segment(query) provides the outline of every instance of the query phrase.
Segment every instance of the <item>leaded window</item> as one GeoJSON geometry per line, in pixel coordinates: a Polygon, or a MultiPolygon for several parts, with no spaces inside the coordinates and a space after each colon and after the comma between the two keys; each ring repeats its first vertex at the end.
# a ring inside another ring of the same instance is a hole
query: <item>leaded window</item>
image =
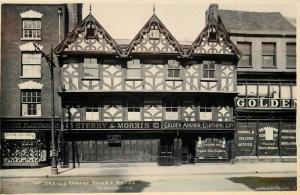
{"type": "Polygon", "coordinates": [[[181,68],[179,62],[175,60],[168,60],[167,76],[170,79],[182,78],[181,77],[181,68]]]}
{"type": "Polygon", "coordinates": [[[211,61],[204,61],[203,64],[203,75],[202,75],[204,79],[214,79],[215,77],[215,70],[216,72],[215,62],[211,61]]]}

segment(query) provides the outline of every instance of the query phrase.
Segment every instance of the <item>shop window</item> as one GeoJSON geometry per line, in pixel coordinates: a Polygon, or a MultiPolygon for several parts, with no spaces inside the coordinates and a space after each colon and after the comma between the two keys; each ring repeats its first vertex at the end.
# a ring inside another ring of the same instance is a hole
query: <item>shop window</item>
{"type": "Polygon", "coordinates": [[[130,121],[137,121],[141,120],[140,106],[138,102],[137,104],[138,100],[137,102],[129,102],[127,105],[127,120],[130,121]]]}
{"type": "Polygon", "coordinates": [[[178,62],[175,60],[168,60],[167,77],[170,79],[182,78],[181,77],[181,68],[179,62],[178,62]]]}
{"type": "Polygon", "coordinates": [[[203,78],[206,79],[214,79],[215,77],[215,70],[216,72],[215,62],[211,61],[204,61],[203,64],[203,78]]]}
{"type": "Polygon", "coordinates": [[[151,29],[153,30],[150,30],[149,34],[149,38],[153,40],[158,40],[159,38],[159,30],[155,29],[151,29]]]}
{"type": "Polygon", "coordinates": [[[165,118],[168,120],[178,120],[179,118],[179,114],[178,101],[174,100],[168,100],[166,103],[166,110],[165,114],[166,112],[165,118]]]}
{"type": "Polygon", "coordinates": [[[281,85],[280,89],[281,87],[280,95],[281,99],[291,99],[291,86],[289,85],[281,85]]]}
{"type": "Polygon", "coordinates": [[[250,97],[256,97],[257,95],[257,85],[253,85],[249,84],[251,85],[247,85],[247,96],[250,97]]]}
{"type": "Polygon", "coordinates": [[[40,78],[41,76],[41,54],[37,53],[22,53],[22,77],[33,78],[40,78]]]}
{"type": "Polygon", "coordinates": [[[95,58],[84,58],[83,71],[83,78],[86,79],[99,79],[100,77],[100,66],[101,65],[97,64],[97,59],[95,58]]]}
{"type": "Polygon", "coordinates": [[[21,92],[22,94],[22,116],[41,116],[41,91],[39,90],[25,90],[21,92]]]}
{"type": "Polygon", "coordinates": [[[41,38],[41,20],[39,19],[23,19],[23,38],[26,39],[40,40],[41,38]]]}
{"type": "Polygon", "coordinates": [[[200,104],[200,112],[199,114],[200,120],[212,120],[213,118],[213,110],[211,105],[209,104],[200,104]]]}
{"type": "Polygon", "coordinates": [[[252,46],[250,42],[237,42],[237,44],[238,48],[242,51],[243,55],[241,59],[239,61],[238,66],[251,66],[252,64],[251,58],[252,58],[251,52],[252,48],[252,46]]]}
{"type": "Polygon", "coordinates": [[[92,106],[87,106],[86,109],[86,120],[89,121],[98,121],[100,119],[99,114],[99,107],[96,105],[90,105],[92,106]]]}
{"type": "Polygon", "coordinates": [[[286,63],[287,67],[294,68],[296,67],[296,43],[287,43],[286,46],[286,63]]]}
{"type": "Polygon", "coordinates": [[[276,44],[274,43],[262,43],[262,66],[265,67],[276,67],[276,44]]]}
{"type": "Polygon", "coordinates": [[[127,66],[127,76],[126,74],[127,79],[140,79],[142,78],[141,73],[141,67],[140,60],[138,59],[133,59],[135,60],[128,61],[127,66]]]}

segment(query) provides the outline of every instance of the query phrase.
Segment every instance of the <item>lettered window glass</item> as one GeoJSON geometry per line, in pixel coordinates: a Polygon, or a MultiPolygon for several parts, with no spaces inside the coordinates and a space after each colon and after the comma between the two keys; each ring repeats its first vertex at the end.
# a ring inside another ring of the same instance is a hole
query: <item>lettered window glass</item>
{"type": "Polygon", "coordinates": [[[287,67],[290,67],[295,68],[296,66],[296,43],[287,43],[286,46],[286,63],[287,67]]]}
{"type": "Polygon", "coordinates": [[[248,85],[247,86],[247,96],[250,97],[256,97],[257,95],[257,85],[250,84],[248,85]]]}
{"type": "Polygon", "coordinates": [[[141,112],[140,106],[138,102],[138,101],[136,102],[128,102],[127,105],[127,119],[130,121],[137,121],[141,120],[141,114],[140,110],[141,112]]]}
{"type": "Polygon", "coordinates": [[[37,53],[22,53],[22,77],[39,78],[41,77],[41,54],[37,53]]]}
{"type": "Polygon", "coordinates": [[[39,90],[25,90],[21,92],[22,94],[22,116],[41,116],[41,91],[39,90]]]}
{"type": "Polygon", "coordinates": [[[141,76],[141,67],[140,60],[138,59],[133,59],[135,60],[128,61],[127,64],[127,79],[139,79],[143,78],[141,76]]]}
{"type": "Polygon", "coordinates": [[[86,108],[86,120],[91,121],[98,121],[100,119],[99,114],[99,106],[97,105],[88,105],[86,108]]]}
{"type": "Polygon", "coordinates": [[[166,105],[166,117],[164,117],[168,120],[178,120],[179,118],[179,114],[178,101],[174,100],[167,100],[166,105]]]}
{"type": "Polygon", "coordinates": [[[31,19],[24,19],[23,22],[23,38],[28,39],[40,39],[41,37],[41,21],[38,19],[33,20],[31,19]]]}
{"type": "Polygon", "coordinates": [[[265,67],[276,67],[276,44],[274,43],[262,43],[262,66],[265,67]]]}
{"type": "Polygon", "coordinates": [[[180,78],[181,76],[181,68],[179,62],[175,60],[168,60],[168,64],[167,77],[172,79],[173,78],[180,78]]]}
{"type": "Polygon", "coordinates": [[[100,77],[100,64],[97,64],[97,58],[84,58],[83,71],[83,78],[90,79],[88,78],[93,79],[99,79],[100,77]]]}
{"type": "Polygon", "coordinates": [[[252,47],[250,42],[237,42],[237,44],[238,48],[242,51],[243,55],[241,59],[239,61],[238,66],[250,66],[252,65],[251,58],[252,57],[251,53],[252,47]]]}

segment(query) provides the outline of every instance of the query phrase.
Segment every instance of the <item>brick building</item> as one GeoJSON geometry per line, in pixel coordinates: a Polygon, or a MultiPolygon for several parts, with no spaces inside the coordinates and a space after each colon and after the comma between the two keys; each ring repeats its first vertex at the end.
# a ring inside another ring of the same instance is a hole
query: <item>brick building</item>
{"type": "MultiPolygon", "coordinates": [[[[62,40],[68,32],[76,26],[81,19],[82,9],[80,4],[2,4],[1,11],[1,69],[1,97],[2,107],[1,111],[2,127],[1,127],[3,158],[3,165],[12,166],[16,166],[20,165],[29,166],[48,161],[49,157],[50,123],[51,112],[50,103],[50,75],[48,66],[45,60],[41,58],[41,54],[37,53],[34,48],[33,43],[37,43],[41,49],[47,53],[51,50],[51,45],[55,46],[62,40]]],[[[60,118],[59,107],[60,109],[60,99],[57,94],[55,97],[56,105],[56,118],[60,118]]],[[[56,78],[55,83],[56,90],[60,84],[60,80],[56,78]]],[[[60,78],[58,68],[55,72],[55,77],[60,78]]]]}
{"type": "MultiPolygon", "coordinates": [[[[38,42],[45,51],[49,51],[51,44],[57,44],[55,51],[58,58],[56,72],[56,126],[60,152],[60,160],[62,164],[88,162],[153,162],[163,165],[218,161],[274,159],[278,160],[295,159],[296,154],[295,135],[295,87],[296,79],[295,28],[279,13],[261,13],[219,10],[217,5],[211,4],[206,14],[206,25],[191,44],[181,44],[154,13],[132,40],[114,40],[91,13],[81,22],[80,5],[72,5],[31,6],[27,11],[24,7],[6,9],[16,9],[15,16],[20,25],[2,22],[2,25],[11,25],[15,29],[16,35],[3,31],[2,40],[2,48],[8,48],[2,57],[2,100],[3,104],[2,121],[4,156],[10,163],[20,151],[10,149],[9,145],[35,144],[39,148],[36,153],[45,155],[44,162],[49,161],[49,112],[49,76],[46,64],[40,66],[42,70],[34,68],[41,61],[33,54],[32,45],[24,36],[37,36],[40,26],[36,19],[41,15],[43,28],[43,17],[48,17],[54,27],[58,19],[57,9],[61,7],[61,40],[59,44],[58,31],[43,35],[38,42]],[[22,17],[29,9],[34,16],[34,29],[30,28],[31,33],[27,33],[27,29],[20,29],[22,17]],[[9,45],[9,36],[16,41],[9,45]],[[30,76],[35,78],[26,78],[25,74],[35,74],[30,76]],[[53,13],[49,10],[43,14],[44,9],[53,9],[53,13]],[[19,51],[12,54],[7,51],[19,51]],[[29,47],[30,54],[26,56],[29,47]]],[[[11,13],[4,10],[2,17],[11,13]]],[[[22,161],[14,164],[24,165],[22,161]]]]}

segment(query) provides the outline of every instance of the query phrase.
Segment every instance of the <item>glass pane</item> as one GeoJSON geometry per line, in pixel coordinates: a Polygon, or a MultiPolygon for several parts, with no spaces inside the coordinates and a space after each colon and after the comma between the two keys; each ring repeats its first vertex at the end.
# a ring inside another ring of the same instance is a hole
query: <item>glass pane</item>
{"type": "Polygon", "coordinates": [[[209,62],[209,69],[214,70],[215,68],[215,64],[211,62],[210,64],[209,62]]]}
{"type": "Polygon", "coordinates": [[[237,91],[239,94],[239,96],[245,96],[246,94],[246,86],[244,85],[237,85],[237,91]]]}
{"type": "Polygon", "coordinates": [[[263,43],[262,46],[262,55],[275,55],[276,51],[276,47],[275,43],[263,43]]]}
{"type": "Polygon", "coordinates": [[[247,85],[247,96],[257,96],[257,86],[255,85],[247,85]]]}
{"type": "Polygon", "coordinates": [[[292,98],[295,99],[297,98],[297,95],[296,86],[292,86],[292,98]]]}
{"type": "Polygon", "coordinates": [[[250,66],[251,64],[250,60],[250,56],[248,55],[243,55],[243,56],[239,61],[238,65],[241,66],[250,66]]]}
{"type": "Polygon", "coordinates": [[[180,70],[176,69],[174,71],[173,69],[174,75],[174,77],[180,77],[180,70]]]}
{"type": "Polygon", "coordinates": [[[99,70],[97,69],[84,69],[84,78],[99,78],[99,70]]]}
{"type": "Polygon", "coordinates": [[[238,42],[237,45],[240,50],[241,50],[244,55],[251,54],[251,43],[242,42],[238,42]]]}
{"type": "Polygon", "coordinates": [[[210,111],[206,111],[208,112],[200,112],[200,120],[212,120],[212,112],[210,111]]]}
{"type": "Polygon", "coordinates": [[[128,120],[133,121],[137,121],[141,120],[140,113],[141,112],[128,112],[128,120]]]}
{"type": "Polygon", "coordinates": [[[259,85],[258,87],[258,91],[259,97],[268,97],[268,85],[259,85]]]}
{"type": "Polygon", "coordinates": [[[208,75],[208,71],[203,71],[203,78],[209,78],[208,75]]]}
{"type": "Polygon", "coordinates": [[[270,67],[276,66],[275,65],[275,56],[262,56],[263,60],[263,66],[270,67]]]}
{"type": "Polygon", "coordinates": [[[41,77],[41,66],[39,65],[23,65],[23,69],[22,76],[27,77],[41,77]]]}
{"type": "Polygon", "coordinates": [[[141,76],[140,69],[127,69],[127,78],[141,78],[141,76]]]}
{"type": "Polygon", "coordinates": [[[296,56],[286,56],[286,65],[289,67],[296,67],[296,56]]]}
{"type": "Polygon", "coordinates": [[[169,120],[177,120],[179,119],[178,115],[179,117],[178,112],[170,112],[166,111],[166,119],[169,120]]]}
{"type": "Polygon", "coordinates": [[[27,53],[23,53],[22,56],[22,64],[41,64],[41,54],[27,53]]]}
{"type": "Polygon", "coordinates": [[[294,43],[287,43],[286,46],[286,54],[289,55],[296,55],[296,44],[294,43]]]}
{"type": "Polygon", "coordinates": [[[37,116],[41,116],[41,104],[35,104],[37,105],[36,110],[36,114],[37,116]]]}
{"type": "Polygon", "coordinates": [[[84,68],[97,69],[98,69],[99,65],[98,67],[98,64],[84,64],[84,68]]]}
{"type": "Polygon", "coordinates": [[[22,104],[22,116],[27,116],[28,114],[28,110],[27,112],[28,109],[27,104],[22,104]]]}
{"type": "Polygon", "coordinates": [[[270,97],[275,99],[279,99],[279,86],[277,85],[271,85],[270,88],[270,97]]]}
{"type": "Polygon", "coordinates": [[[280,95],[282,99],[290,99],[291,97],[291,86],[283,85],[281,87],[280,95]]]}
{"type": "Polygon", "coordinates": [[[214,78],[214,71],[209,71],[209,78],[214,78]]]}

